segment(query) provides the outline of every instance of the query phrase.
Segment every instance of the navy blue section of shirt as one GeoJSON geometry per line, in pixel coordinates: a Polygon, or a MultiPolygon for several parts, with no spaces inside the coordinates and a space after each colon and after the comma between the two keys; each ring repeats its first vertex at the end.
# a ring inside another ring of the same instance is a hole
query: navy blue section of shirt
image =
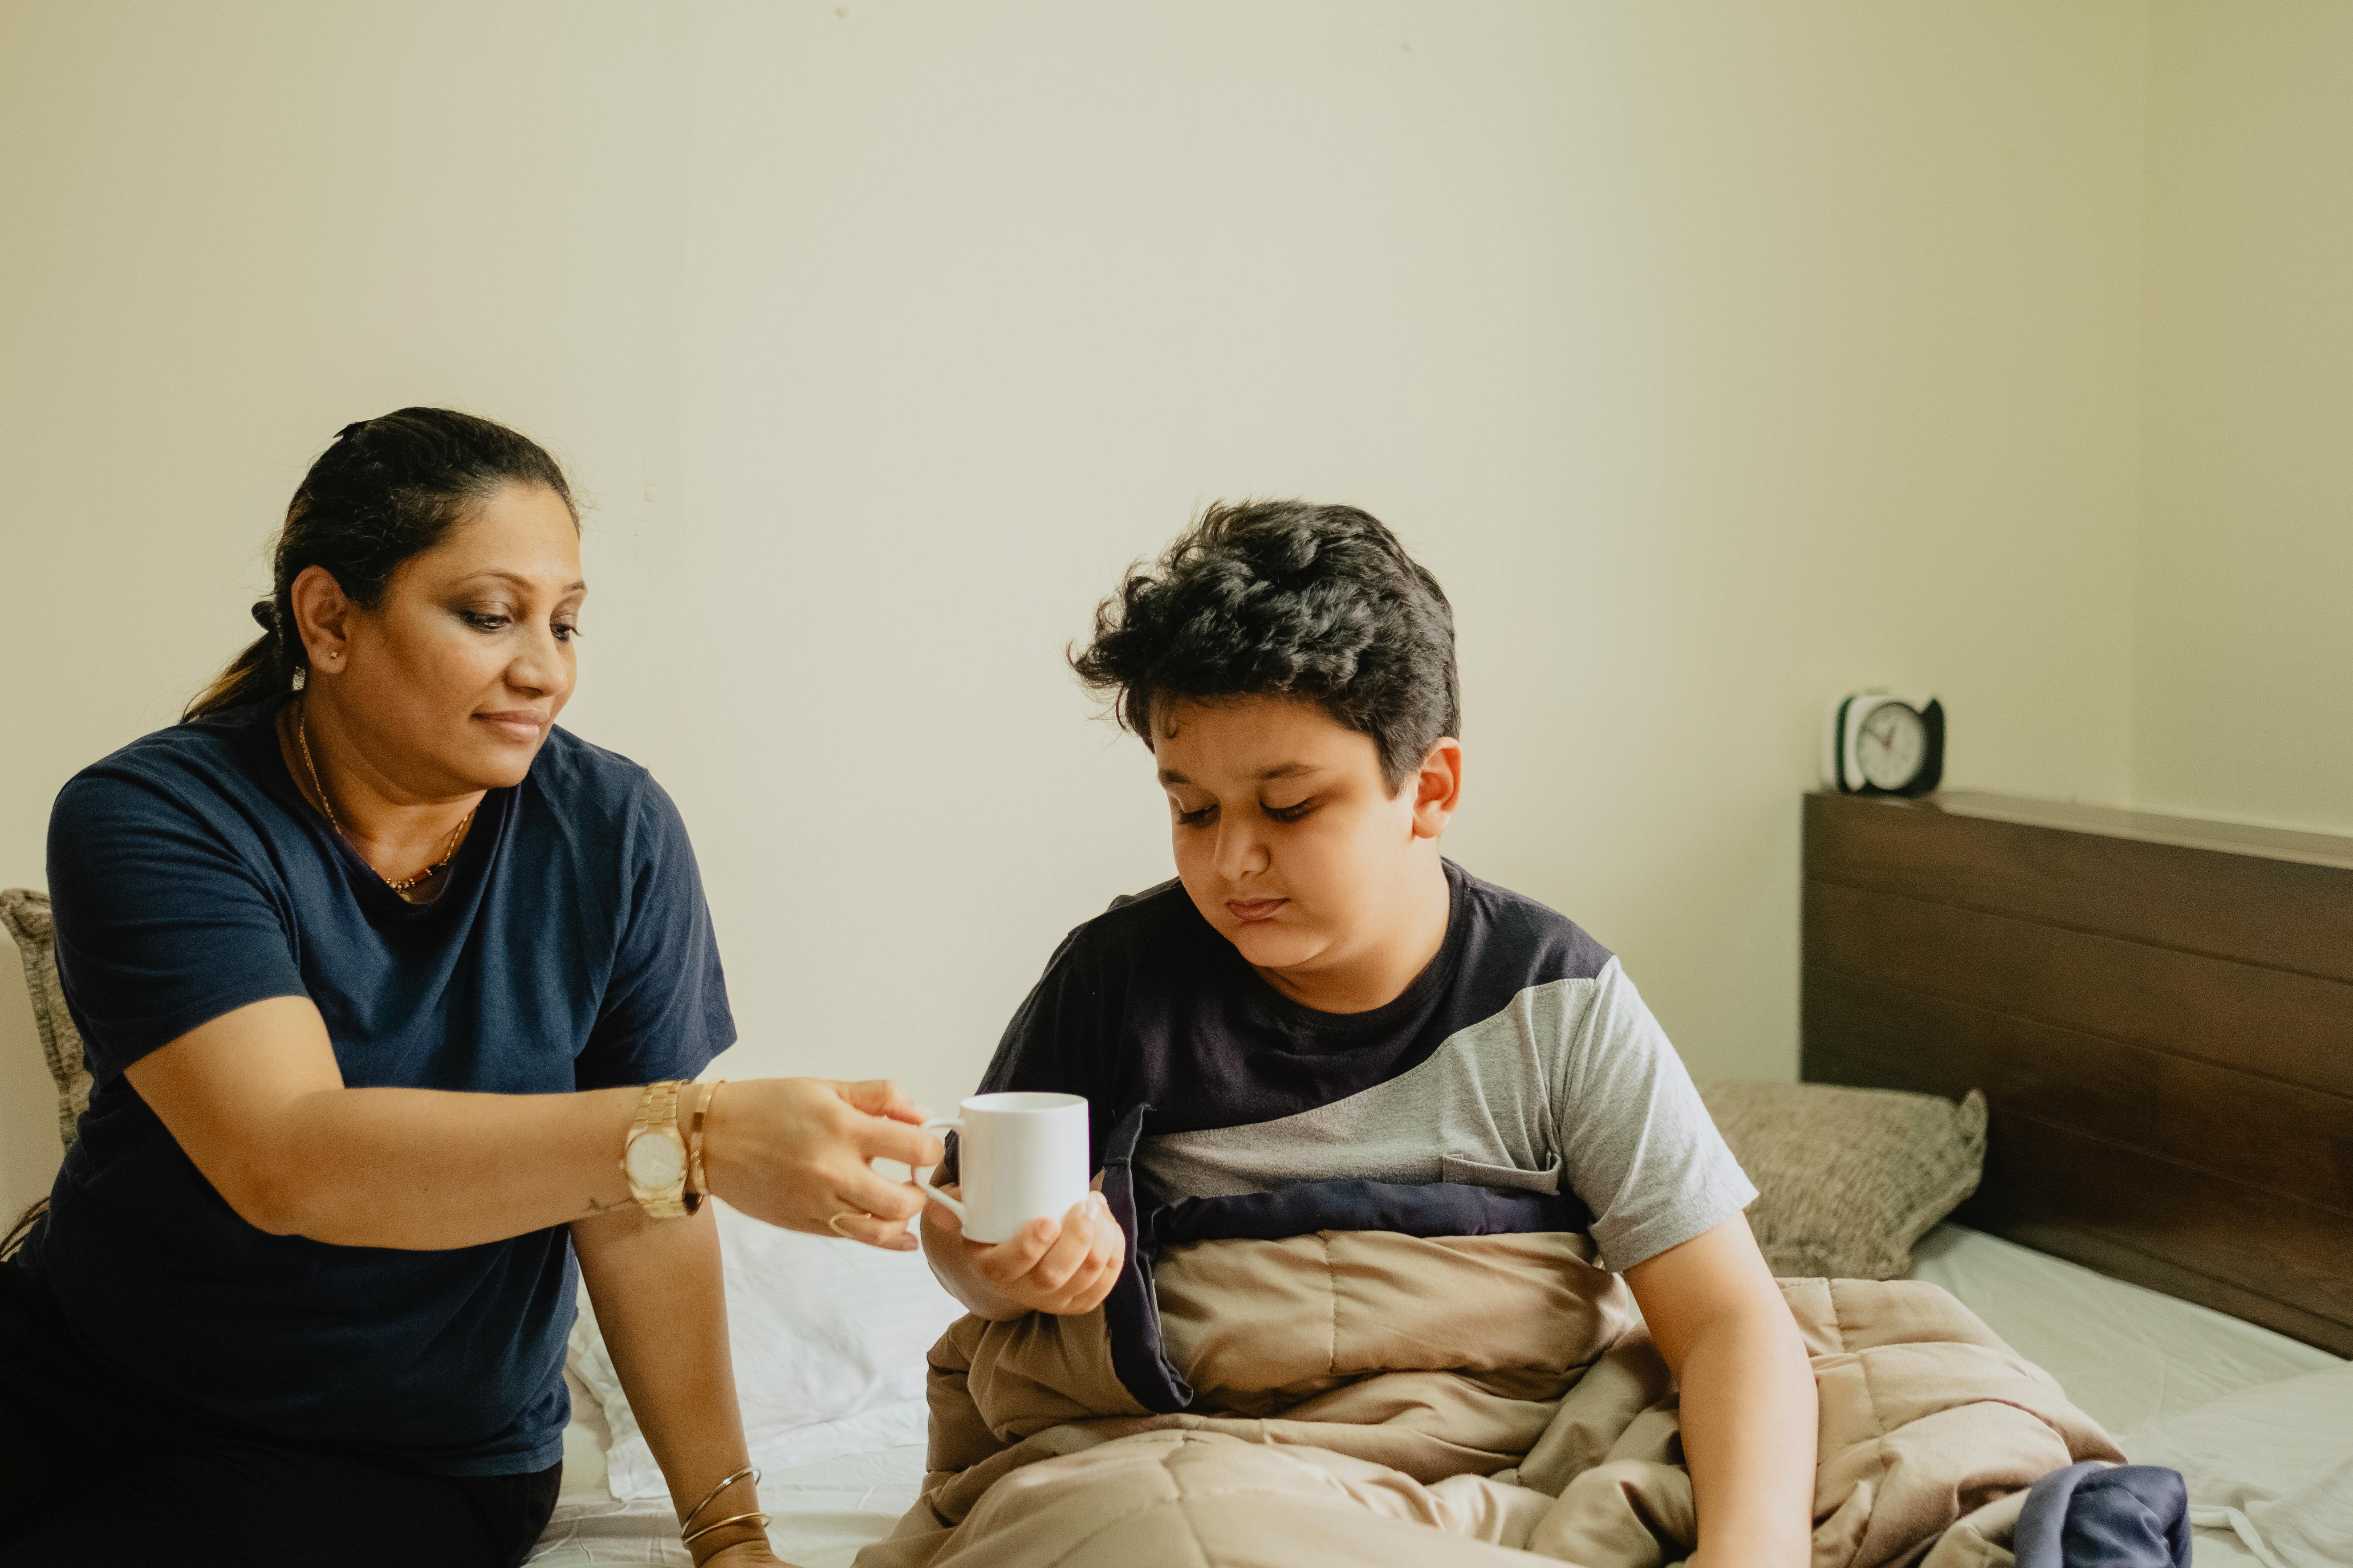
{"type": "Polygon", "coordinates": [[[520,786],[490,792],[432,903],[403,902],[297,794],[265,705],[177,726],[138,741],[70,780],[51,816],[49,870],[60,973],[94,1079],[93,1095],[27,1260],[91,1352],[139,1385],[226,1429],[378,1454],[444,1474],[529,1473],[556,1462],[569,1407],[561,1374],[577,1273],[563,1226],[459,1250],[415,1251],[342,1247],[259,1231],[230,1209],[121,1075],[142,1057],[222,1014],[270,996],[306,995],[320,1008],[345,1083],[511,1094],[552,1093],[691,1077],[735,1037],[719,956],[693,854],[675,805],[642,767],[554,729],[520,786]]]}
{"type": "Polygon", "coordinates": [[[1091,1101],[1094,1158],[1100,1166],[1110,1131],[1128,1110],[1148,1101],[1154,1134],[1245,1125],[1314,1110],[1394,1079],[1426,1061],[1451,1034],[1499,1013],[1529,986],[1599,975],[1611,955],[1573,922],[1535,900],[1482,880],[1446,862],[1451,905],[1442,949],[1398,998],[1368,1012],[1339,1016],[1305,1007],[1278,994],[1206,920],[1175,880],[1118,902],[1069,934],[1005,1032],[981,1089],[1082,1093],[1091,1101]]]}
{"type": "Polygon", "coordinates": [[[1465,1184],[1408,1184],[1356,1180],[1299,1181],[1271,1192],[1180,1199],[1151,1212],[1146,1227],[1151,1249],[1212,1239],[1279,1240],[1324,1230],[1383,1231],[1414,1237],[1470,1237],[1590,1230],[1592,1213],[1575,1194],[1501,1191],[1465,1184]]]}

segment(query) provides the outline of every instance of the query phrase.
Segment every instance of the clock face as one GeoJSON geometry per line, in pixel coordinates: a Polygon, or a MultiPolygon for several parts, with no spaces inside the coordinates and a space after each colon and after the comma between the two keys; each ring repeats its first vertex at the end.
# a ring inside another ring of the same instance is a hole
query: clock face
{"type": "Polygon", "coordinates": [[[684,1152],[672,1139],[657,1133],[648,1133],[638,1137],[629,1143],[626,1152],[626,1161],[629,1176],[639,1186],[658,1192],[681,1180],[684,1173],[684,1152]]]}
{"type": "Polygon", "coordinates": [[[1891,791],[1901,789],[1919,773],[1926,749],[1926,725],[1920,714],[1901,702],[1884,702],[1873,710],[1862,724],[1856,742],[1856,754],[1863,779],[1876,788],[1891,791]]]}

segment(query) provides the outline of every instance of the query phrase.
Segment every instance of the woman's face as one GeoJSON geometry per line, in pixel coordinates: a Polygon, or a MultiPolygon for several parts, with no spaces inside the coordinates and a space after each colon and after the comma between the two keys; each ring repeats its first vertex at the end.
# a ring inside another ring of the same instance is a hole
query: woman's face
{"type": "Polygon", "coordinates": [[[584,595],[577,526],[564,500],[543,485],[508,484],[483,500],[435,546],[398,567],[379,605],[321,618],[322,632],[343,634],[311,647],[313,691],[336,704],[341,731],[386,794],[428,800],[519,784],[575,685],[575,626],[584,595]]]}

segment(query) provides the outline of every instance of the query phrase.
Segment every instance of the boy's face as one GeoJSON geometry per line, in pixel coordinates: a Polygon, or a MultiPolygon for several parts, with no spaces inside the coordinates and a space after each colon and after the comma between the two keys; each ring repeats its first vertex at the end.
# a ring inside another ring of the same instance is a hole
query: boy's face
{"type": "Polygon", "coordinates": [[[1174,850],[1179,879],[1200,913],[1255,966],[1301,979],[1365,959],[1393,939],[1396,926],[1413,918],[1437,861],[1436,841],[1453,808],[1459,780],[1459,745],[1442,741],[1427,765],[1392,795],[1385,786],[1374,740],[1342,725],[1313,701],[1247,696],[1213,701],[1172,700],[1155,716],[1155,753],[1172,814],[1174,850]]]}

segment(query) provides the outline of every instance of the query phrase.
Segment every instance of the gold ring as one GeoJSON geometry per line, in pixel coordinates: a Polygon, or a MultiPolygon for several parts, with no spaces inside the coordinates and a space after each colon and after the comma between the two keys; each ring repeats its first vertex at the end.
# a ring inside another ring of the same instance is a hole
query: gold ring
{"type": "Polygon", "coordinates": [[[851,1219],[866,1219],[873,1217],[862,1211],[853,1209],[839,1212],[831,1216],[828,1222],[829,1227],[838,1235],[849,1239],[857,1239],[840,1227],[842,1221],[851,1219]]]}

